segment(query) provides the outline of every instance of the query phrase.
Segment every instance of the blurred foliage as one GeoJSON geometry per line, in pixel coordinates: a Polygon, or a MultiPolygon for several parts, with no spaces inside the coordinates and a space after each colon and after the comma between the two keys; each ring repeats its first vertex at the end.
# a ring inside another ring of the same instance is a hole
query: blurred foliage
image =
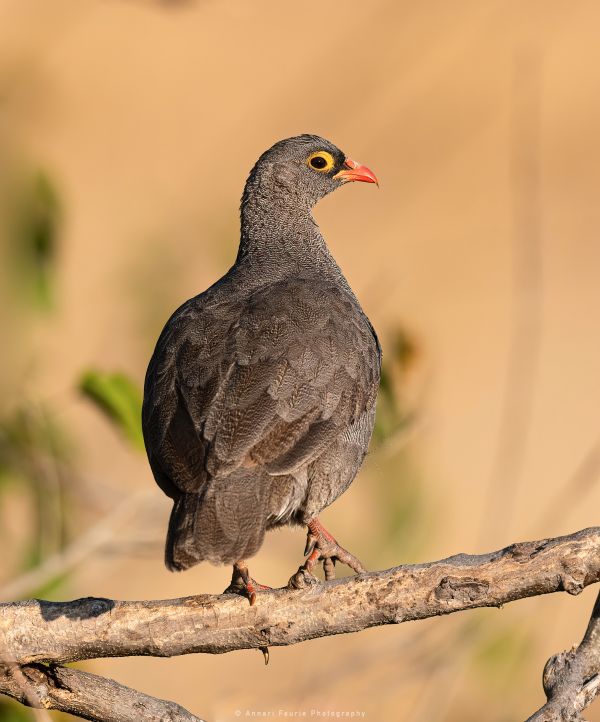
{"type": "Polygon", "coordinates": [[[63,431],[49,413],[41,406],[27,404],[18,408],[8,415],[0,420],[0,490],[2,486],[2,481],[8,476],[15,474],[30,475],[32,465],[37,466],[36,460],[39,454],[52,455],[56,460],[63,461],[67,458],[69,447],[63,431]]]}
{"type": "Polygon", "coordinates": [[[414,383],[413,374],[418,358],[416,342],[404,328],[397,327],[385,339],[374,432],[367,460],[368,472],[371,476],[370,492],[377,524],[371,539],[373,547],[372,553],[377,559],[377,565],[395,564],[400,559],[407,562],[417,559],[431,531],[430,524],[426,523],[427,518],[426,482],[419,464],[415,462],[412,448],[407,447],[406,440],[417,416],[418,406],[410,397],[418,384],[414,383]]]}
{"type": "Polygon", "coordinates": [[[142,393],[138,385],[124,373],[111,373],[92,369],[85,372],[80,379],[79,388],[83,395],[94,403],[110,420],[131,444],[137,449],[143,451],[144,445],[141,423],[142,393]]]}
{"type": "MultiPolygon", "coordinates": [[[[42,404],[28,398],[31,370],[38,368],[42,355],[30,331],[33,318],[27,314],[18,314],[21,308],[45,313],[53,308],[62,219],[62,206],[54,182],[44,170],[32,171],[16,156],[5,165],[0,191],[0,232],[3,254],[3,302],[10,311],[6,318],[8,335],[18,333],[18,342],[11,346],[12,354],[7,354],[0,422],[0,541],[12,552],[5,557],[3,577],[15,578],[34,570],[66,547],[70,536],[69,523],[73,487],[71,465],[73,448],[66,431],[58,421],[50,404],[42,404]],[[10,362],[15,362],[20,373],[11,374],[10,362]]],[[[33,592],[52,598],[58,595],[66,576],[58,575],[33,592]]],[[[20,719],[22,715],[10,705],[0,709],[1,719],[20,719]]]]}
{"type": "MultiPolygon", "coordinates": [[[[1,511],[3,515],[11,513],[10,500],[13,504],[17,498],[27,507],[25,536],[20,528],[14,529],[7,523],[0,524],[0,539],[10,548],[20,550],[9,559],[17,566],[15,573],[23,572],[35,568],[50,556],[61,551],[65,546],[69,538],[68,521],[70,475],[69,462],[72,451],[64,430],[44,406],[26,403],[0,418],[0,498],[4,496],[1,511]],[[15,534],[24,538],[17,538],[15,544],[15,534]],[[9,500],[6,491],[11,491],[9,500]]],[[[57,578],[44,591],[54,591],[59,583],[57,578]]]]}
{"type": "Polygon", "coordinates": [[[371,485],[371,492],[374,496],[374,503],[378,519],[376,552],[379,564],[396,564],[400,558],[405,564],[416,560],[423,545],[430,537],[430,525],[426,523],[427,500],[425,493],[425,481],[418,465],[414,463],[411,453],[405,449],[401,449],[392,454],[388,454],[382,449],[376,461],[376,468],[372,470],[376,483],[371,485]]]}
{"type": "Polygon", "coordinates": [[[13,702],[5,698],[0,698],[0,722],[31,722],[32,718],[32,714],[30,710],[16,702],[13,702]]]}
{"type": "Polygon", "coordinates": [[[47,172],[39,171],[23,183],[10,202],[10,220],[8,230],[8,244],[12,250],[19,292],[37,310],[48,310],[52,308],[54,300],[54,277],[58,252],[62,213],[57,191],[47,172]]]}
{"type": "Polygon", "coordinates": [[[415,362],[417,355],[416,344],[404,329],[396,329],[386,347],[383,357],[380,386],[377,404],[377,410],[375,426],[373,434],[373,445],[376,447],[393,437],[397,433],[405,429],[413,419],[414,413],[407,408],[402,393],[406,376],[415,362]]]}
{"type": "Polygon", "coordinates": [[[532,640],[526,629],[519,625],[498,624],[490,627],[489,625],[482,629],[478,645],[474,648],[473,657],[474,669],[489,686],[505,689],[509,683],[519,677],[523,669],[529,662],[529,653],[532,647],[532,640]]]}

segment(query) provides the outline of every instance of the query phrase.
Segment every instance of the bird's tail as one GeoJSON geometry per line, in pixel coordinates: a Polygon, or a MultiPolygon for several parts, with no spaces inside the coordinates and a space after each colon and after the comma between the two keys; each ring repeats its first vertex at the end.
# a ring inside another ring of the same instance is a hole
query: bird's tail
{"type": "Polygon", "coordinates": [[[214,564],[228,564],[253,556],[261,546],[265,534],[267,500],[264,495],[267,477],[262,484],[257,477],[256,470],[238,469],[225,479],[212,479],[202,493],[184,493],[175,499],[169,522],[165,553],[165,565],[172,571],[184,570],[203,561],[208,561],[214,564]]]}

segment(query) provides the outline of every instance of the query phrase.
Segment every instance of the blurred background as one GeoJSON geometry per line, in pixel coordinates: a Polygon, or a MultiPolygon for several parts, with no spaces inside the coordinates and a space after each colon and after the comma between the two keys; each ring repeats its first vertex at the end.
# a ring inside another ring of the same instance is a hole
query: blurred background
{"type": "MultiPolygon", "coordinates": [[[[327,527],[371,569],[499,548],[515,541],[565,534],[599,522],[600,484],[600,202],[600,49],[600,5],[595,1],[393,0],[286,3],[270,0],[0,0],[0,315],[3,332],[0,390],[0,594],[2,598],[101,596],[132,600],[220,592],[228,583],[231,570],[203,565],[179,576],[165,571],[162,550],[170,503],[155,486],[143,452],[138,421],[142,379],[158,333],[174,308],[222,276],[236,256],[239,199],[247,173],[260,153],[278,139],[304,132],[322,134],[378,173],[382,189],[355,184],[327,198],[315,211],[321,230],[383,341],[384,373],[375,438],[364,468],[350,490],[321,516],[327,527]]],[[[561,594],[517,602],[501,610],[483,610],[272,650],[268,668],[257,651],[180,658],[94,661],[81,666],[158,696],[175,700],[211,722],[230,722],[240,712],[356,712],[371,720],[494,722],[523,719],[542,704],[541,672],[547,657],[581,640],[597,590],[589,588],[576,598],[561,594]]],[[[282,586],[301,561],[305,535],[298,529],[271,533],[251,567],[255,579],[282,586]]],[[[31,712],[3,700],[0,720],[30,719],[31,712]]],[[[586,717],[600,722],[598,701],[586,717]]]]}

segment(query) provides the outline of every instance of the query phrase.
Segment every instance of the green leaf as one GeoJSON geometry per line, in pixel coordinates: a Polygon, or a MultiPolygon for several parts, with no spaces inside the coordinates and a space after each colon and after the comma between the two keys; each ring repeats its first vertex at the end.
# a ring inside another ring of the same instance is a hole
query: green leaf
{"type": "Polygon", "coordinates": [[[83,395],[94,403],[110,420],[133,446],[139,450],[144,450],[144,444],[141,423],[142,393],[138,385],[125,374],[117,372],[111,373],[92,369],[85,372],[80,379],[79,388],[83,395]]]}

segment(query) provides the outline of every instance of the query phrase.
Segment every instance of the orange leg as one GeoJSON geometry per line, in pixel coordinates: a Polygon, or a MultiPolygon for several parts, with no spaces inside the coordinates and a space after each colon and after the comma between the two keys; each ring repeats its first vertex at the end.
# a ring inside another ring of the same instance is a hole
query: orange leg
{"type": "Polygon", "coordinates": [[[248,597],[251,607],[256,602],[256,592],[258,591],[271,589],[272,588],[261,584],[252,579],[249,573],[248,566],[244,560],[240,560],[234,563],[231,583],[224,592],[226,594],[233,593],[242,595],[248,597]]]}
{"type": "Polygon", "coordinates": [[[289,586],[295,587],[304,585],[306,575],[312,576],[313,570],[318,562],[322,561],[326,581],[335,578],[335,563],[339,561],[347,565],[357,574],[364,572],[365,570],[362,564],[355,556],[339,545],[335,538],[326,530],[319,520],[316,518],[308,522],[308,531],[305,552],[307,559],[294,576],[290,579],[289,586]]]}

